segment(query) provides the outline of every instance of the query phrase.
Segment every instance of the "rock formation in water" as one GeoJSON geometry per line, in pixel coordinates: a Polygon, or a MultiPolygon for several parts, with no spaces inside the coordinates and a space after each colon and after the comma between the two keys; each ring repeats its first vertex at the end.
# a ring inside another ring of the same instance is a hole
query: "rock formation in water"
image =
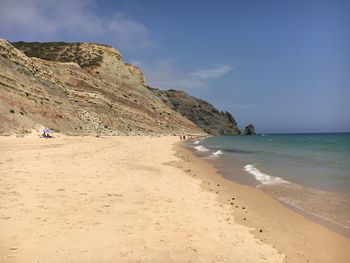
{"type": "Polygon", "coordinates": [[[255,128],[253,124],[250,124],[246,126],[243,133],[245,135],[255,135],[256,133],[255,128]]]}
{"type": "Polygon", "coordinates": [[[149,89],[157,96],[162,99],[162,101],[175,111],[179,112],[179,113],[193,122],[199,127],[209,134],[216,135],[233,135],[242,133],[237,127],[237,123],[229,112],[221,112],[217,110],[214,106],[207,102],[203,100],[193,97],[189,95],[183,91],[171,90],[165,91],[157,89],[151,88],[149,89]]]}

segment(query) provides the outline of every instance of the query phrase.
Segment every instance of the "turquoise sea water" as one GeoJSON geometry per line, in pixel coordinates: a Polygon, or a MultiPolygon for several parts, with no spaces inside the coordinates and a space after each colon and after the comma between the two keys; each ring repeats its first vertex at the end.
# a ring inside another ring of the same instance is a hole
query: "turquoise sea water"
{"type": "Polygon", "coordinates": [[[326,133],[322,134],[265,134],[253,136],[228,136],[210,137],[203,140],[194,141],[192,146],[198,154],[214,163],[219,163],[218,168],[224,167],[226,173],[230,171],[231,160],[239,160],[244,176],[255,181],[257,186],[272,193],[276,198],[297,208],[344,227],[350,229],[350,133],[326,133]]]}

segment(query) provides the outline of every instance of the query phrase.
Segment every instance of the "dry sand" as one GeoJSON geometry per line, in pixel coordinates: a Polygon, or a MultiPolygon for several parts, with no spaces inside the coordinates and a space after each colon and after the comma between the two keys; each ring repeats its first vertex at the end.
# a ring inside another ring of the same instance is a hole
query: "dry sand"
{"type": "Polygon", "coordinates": [[[344,262],[350,251],[349,240],[303,218],[254,188],[245,187],[229,182],[217,175],[212,167],[195,158],[186,149],[179,149],[176,155],[173,146],[178,137],[147,138],[143,137],[110,137],[106,138],[76,137],[61,137],[53,139],[45,139],[29,136],[24,138],[0,137],[0,262],[304,262],[344,262]],[[234,193],[239,208],[227,201],[234,193]],[[308,234],[321,231],[318,236],[308,234]],[[316,237],[323,240],[312,240],[316,237]],[[314,253],[317,248],[319,253],[314,253]]]}

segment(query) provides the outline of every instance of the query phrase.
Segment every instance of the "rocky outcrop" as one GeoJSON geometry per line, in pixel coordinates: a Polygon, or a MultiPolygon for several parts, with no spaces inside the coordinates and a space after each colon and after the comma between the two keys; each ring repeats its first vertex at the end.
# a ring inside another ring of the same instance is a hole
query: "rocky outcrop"
{"type": "Polygon", "coordinates": [[[140,77],[141,75],[123,62],[121,54],[115,49],[108,46],[90,43],[65,43],[61,42],[45,43],[31,43],[19,42],[11,44],[4,40],[0,40],[0,133],[25,132],[37,127],[42,126],[55,129],[67,134],[88,135],[102,134],[109,135],[123,134],[127,135],[148,134],[206,134],[199,127],[189,120],[170,108],[159,98],[145,86],[145,82],[140,77]]]}
{"type": "Polygon", "coordinates": [[[144,75],[140,68],[134,65],[129,63],[125,63],[126,66],[132,74],[136,76],[144,86],[147,86],[147,83],[144,75]]]}
{"type": "Polygon", "coordinates": [[[245,135],[255,135],[256,133],[255,128],[253,124],[250,124],[246,126],[243,133],[245,135]]]}
{"type": "Polygon", "coordinates": [[[189,95],[183,91],[171,90],[165,91],[148,87],[156,95],[166,104],[171,108],[190,120],[206,132],[213,135],[233,135],[241,133],[239,129],[237,128],[237,124],[235,120],[229,112],[225,112],[219,111],[212,105],[204,100],[198,99],[189,95]]]}

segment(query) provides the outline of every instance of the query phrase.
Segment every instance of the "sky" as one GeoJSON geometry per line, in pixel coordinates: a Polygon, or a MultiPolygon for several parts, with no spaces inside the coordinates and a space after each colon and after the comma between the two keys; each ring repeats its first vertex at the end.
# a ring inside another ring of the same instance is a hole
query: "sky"
{"type": "Polygon", "coordinates": [[[281,0],[247,0],[243,1],[229,0],[117,0],[113,1],[81,0],[0,0],[0,37],[12,41],[86,41],[112,45],[122,53],[125,61],[139,66],[143,71],[150,86],[162,89],[173,89],[184,90],[191,95],[207,100],[220,110],[230,111],[241,128],[250,123],[254,124],[258,132],[264,133],[295,132],[350,132],[350,1],[298,0],[289,1],[281,0]]]}

